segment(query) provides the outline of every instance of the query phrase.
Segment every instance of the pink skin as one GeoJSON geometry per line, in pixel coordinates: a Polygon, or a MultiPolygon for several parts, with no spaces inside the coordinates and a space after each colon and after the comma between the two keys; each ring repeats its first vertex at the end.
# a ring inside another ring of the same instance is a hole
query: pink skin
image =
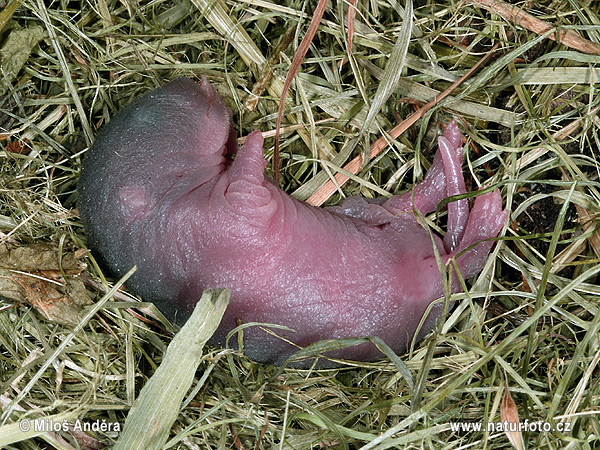
{"type": "MultiPolygon", "coordinates": [[[[424,180],[411,191],[380,202],[351,197],[335,207],[317,208],[293,199],[264,177],[263,137],[259,131],[251,132],[237,153],[230,112],[206,80],[199,84],[180,78],[134,102],[117,115],[98,138],[83,165],[79,188],[79,208],[88,236],[89,245],[116,275],[124,274],[135,262],[139,268],[127,286],[146,299],[155,302],[170,316],[180,321],[188,317],[203,289],[223,287],[231,289],[231,301],[213,341],[223,345],[227,334],[240,323],[257,322],[284,325],[295,331],[273,330],[300,347],[325,339],[378,335],[397,353],[405,350],[430,302],[443,296],[441,277],[430,234],[415,221],[413,206],[423,214],[433,211],[444,198],[466,192],[462,172],[462,144],[460,132],[452,120],[439,140],[434,162],[424,180]]],[[[454,257],[464,279],[479,273],[506,218],[498,191],[478,196],[470,212],[466,199],[448,204],[448,231],[443,239],[432,236],[443,263],[454,257]]],[[[256,326],[244,329],[244,352],[256,361],[281,364],[298,348],[256,326]]],[[[373,345],[368,343],[331,352],[328,356],[359,360],[374,360],[382,356],[373,345]]],[[[440,313],[440,308],[433,308],[419,337],[431,330],[440,313]]],[[[453,291],[459,290],[458,278],[454,276],[453,291]]],[[[296,365],[310,366],[310,359],[296,365]]]]}

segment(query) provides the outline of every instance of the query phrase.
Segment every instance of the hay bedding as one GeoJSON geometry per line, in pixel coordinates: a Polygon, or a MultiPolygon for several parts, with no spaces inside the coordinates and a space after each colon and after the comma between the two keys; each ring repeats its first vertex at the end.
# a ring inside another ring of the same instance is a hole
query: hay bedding
{"type": "MultiPolygon", "coordinates": [[[[354,364],[330,371],[300,371],[258,365],[233,352],[208,347],[182,402],[168,408],[174,422],[163,435],[166,448],[438,448],[519,446],[519,436],[498,431],[455,431],[454,423],[497,423],[517,412],[523,421],[570,425],[568,432],[530,430],[520,434],[534,448],[564,448],[571,442],[592,449],[598,442],[599,371],[598,256],[598,75],[598,2],[541,2],[514,5],[488,0],[456,4],[416,3],[406,58],[390,62],[390,55],[399,55],[404,9],[395,2],[358,2],[352,53],[347,47],[345,2],[330,3],[287,99],[282,120],[280,182],[286,191],[304,200],[312,197],[329,177],[404,119],[445,90],[497,44],[497,49],[468,80],[358,170],[342,188],[344,195],[377,196],[409,189],[428,168],[436,125],[459,115],[470,141],[466,166],[472,187],[499,186],[513,219],[481,275],[468,283],[469,294],[456,294],[457,306],[434,333],[398,360],[390,356],[375,364],[354,364]],[[391,84],[385,69],[392,63],[400,64],[401,76],[391,84]],[[359,135],[366,119],[368,127],[351,153],[347,143],[359,135]]],[[[98,426],[92,431],[76,424],[123,424],[142,388],[158,369],[174,331],[151,306],[132,299],[116,280],[106,280],[93,259],[84,253],[85,241],[76,209],[74,190],[82,156],[101,125],[132,98],[177,76],[208,76],[233,109],[240,137],[256,127],[273,136],[283,80],[315,7],[314,3],[214,2],[208,10],[204,2],[99,2],[0,2],[0,370],[2,417],[0,444],[2,448],[100,448],[125,439],[126,430],[98,426]],[[23,419],[71,424],[63,428],[22,431],[23,419]]],[[[433,227],[443,227],[444,213],[426,218],[433,227]]],[[[328,202],[338,202],[342,194],[335,188],[328,202]]]]}

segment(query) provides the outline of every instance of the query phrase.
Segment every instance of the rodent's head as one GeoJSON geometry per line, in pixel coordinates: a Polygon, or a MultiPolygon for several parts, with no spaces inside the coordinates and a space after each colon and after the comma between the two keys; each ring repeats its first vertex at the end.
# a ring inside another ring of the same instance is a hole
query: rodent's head
{"type": "MultiPolygon", "coordinates": [[[[143,224],[146,217],[159,216],[181,195],[213,179],[224,170],[227,155],[235,152],[237,148],[230,111],[206,79],[198,83],[186,78],[179,78],[135,100],[116,114],[100,133],[84,159],[78,186],[78,206],[88,237],[88,245],[107,260],[118,258],[118,254],[126,251],[136,224],[143,224]]],[[[107,261],[114,268],[119,261],[107,261]]]]}

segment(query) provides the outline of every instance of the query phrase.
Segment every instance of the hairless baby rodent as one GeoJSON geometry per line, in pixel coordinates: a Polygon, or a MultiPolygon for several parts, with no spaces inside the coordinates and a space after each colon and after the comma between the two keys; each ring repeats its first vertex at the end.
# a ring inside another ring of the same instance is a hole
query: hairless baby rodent
{"type": "MultiPolygon", "coordinates": [[[[124,275],[135,263],[138,269],[126,284],[131,291],[156,304],[166,315],[180,323],[188,317],[205,288],[230,288],[231,300],[213,342],[222,346],[228,333],[239,324],[262,323],[283,325],[293,330],[275,329],[273,334],[256,325],[244,329],[244,352],[253,360],[280,365],[300,347],[325,339],[377,336],[398,354],[406,349],[430,303],[444,295],[440,265],[454,258],[462,278],[472,277],[480,271],[507,216],[498,190],[477,196],[471,210],[465,198],[448,204],[447,232],[443,240],[419,225],[414,209],[424,214],[434,211],[442,199],[466,192],[462,172],[462,138],[455,121],[449,123],[439,141],[434,160],[423,181],[407,193],[377,200],[351,197],[334,207],[316,208],[291,197],[264,176],[263,135],[257,131],[250,133],[238,150],[231,112],[205,78],[199,83],[181,77],[128,104],[105,126],[84,160],[78,187],[79,209],[90,247],[115,276],[124,275]]],[[[326,356],[367,361],[382,357],[373,343],[366,343],[329,352],[326,356]]],[[[431,308],[417,339],[431,330],[442,312],[440,303],[431,308]]],[[[453,293],[461,289],[456,274],[451,284],[453,293]]],[[[308,360],[296,364],[302,368],[313,363],[308,360]]]]}

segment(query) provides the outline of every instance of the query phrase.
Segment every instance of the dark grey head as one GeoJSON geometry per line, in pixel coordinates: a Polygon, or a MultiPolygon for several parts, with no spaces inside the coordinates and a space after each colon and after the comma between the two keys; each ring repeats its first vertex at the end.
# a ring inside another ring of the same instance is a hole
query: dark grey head
{"type": "Polygon", "coordinates": [[[205,78],[200,84],[186,78],[179,78],[137,99],[124,108],[105,126],[88,152],[84,160],[78,185],[78,207],[87,235],[88,245],[115,276],[122,276],[136,263],[149,273],[136,273],[127,285],[142,296],[171,295],[164,286],[164,266],[170,248],[161,248],[161,234],[174,232],[164,228],[165,218],[170,206],[184,193],[213,180],[224,170],[225,156],[237,150],[230,112],[205,78]]]}

